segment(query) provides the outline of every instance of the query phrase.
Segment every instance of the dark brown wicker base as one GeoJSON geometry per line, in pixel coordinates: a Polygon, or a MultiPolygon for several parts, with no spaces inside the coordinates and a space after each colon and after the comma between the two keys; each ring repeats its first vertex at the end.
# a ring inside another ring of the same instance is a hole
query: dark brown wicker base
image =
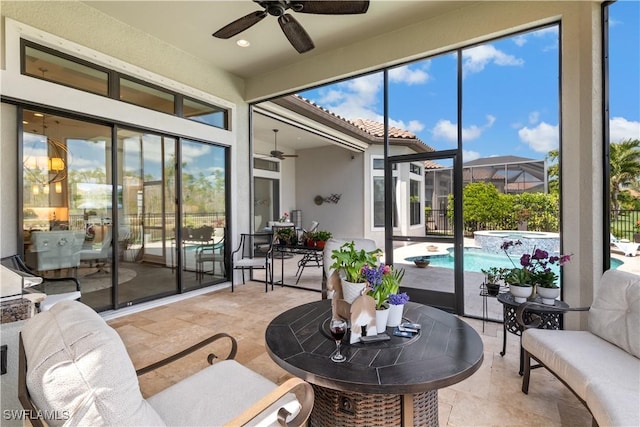
{"type": "MultiPolygon", "coordinates": [[[[406,425],[402,419],[402,395],[366,394],[354,392],[344,392],[313,385],[315,396],[314,407],[309,419],[309,427],[362,426],[378,426],[382,427],[406,425]]],[[[438,401],[437,390],[426,392],[413,395],[413,426],[438,426],[438,401]]]]}

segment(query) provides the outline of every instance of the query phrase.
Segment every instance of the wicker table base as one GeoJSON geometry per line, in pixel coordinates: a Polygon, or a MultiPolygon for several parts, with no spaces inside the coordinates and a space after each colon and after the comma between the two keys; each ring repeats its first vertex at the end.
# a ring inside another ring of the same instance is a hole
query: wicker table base
{"type": "MultiPolygon", "coordinates": [[[[437,390],[408,395],[408,400],[413,403],[413,422],[409,419],[403,421],[403,400],[407,400],[401,395],[373,394],[340,391],[313,385],[315,396],[314,407],[309,419],[309,427],[362,426],[378,426],[382,427],[393,426],[438,426],[438,399],[437,390]]],[[[411,410],[405,412],[405,417],[410,418],[411,410]]]]}

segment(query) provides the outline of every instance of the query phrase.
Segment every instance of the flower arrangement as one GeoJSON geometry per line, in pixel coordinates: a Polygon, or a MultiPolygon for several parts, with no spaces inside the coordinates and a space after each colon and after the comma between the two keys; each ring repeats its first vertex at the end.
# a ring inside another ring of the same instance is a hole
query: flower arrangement
{"type": "Polygon", "coordinates": [[[381,263],[377,266],[373,266],[365,265],[362,270],[365,278],[369,285],[368,295],[372,296],[376,302],[376,309],[380,309],[387,308],[391,296],[394,296],[398,293],[401,280],[404,276],[404,269],[395,270],[392,266],[386,265],[381,263]]]}
{"type": "Polygon", "coordinates": [[[396,293],[394,294],[390,294],[389,297],[389,303],[392,305],[403,305],[407,303],[410,299],[407,293],[396,293]]]}
{"type": "Polygon", "coordinates": [[[562,266],[571,261],[571,255],[550,255],[548,252],[535,247],[531,254],[527,253],[522,254],[520,261],[520,267],[516,267],[508,252],[511,247],[523,244],[519,240],[517,241],[504,241],[500,248],[505,252],[514,266],[514,269],[508,269],[504,278],[505,282],[511,285],[522,286],[526,284],[531,284],[546,288],[557,288],[556,280],[559,278],[551,269],[552,264],[562,266]]]}
{"type": "Polygon", "coordinates": [[[285,211],[279,219],[279,222],[288,222],[289,220],[289,214],[286,212],[285,211]]]}

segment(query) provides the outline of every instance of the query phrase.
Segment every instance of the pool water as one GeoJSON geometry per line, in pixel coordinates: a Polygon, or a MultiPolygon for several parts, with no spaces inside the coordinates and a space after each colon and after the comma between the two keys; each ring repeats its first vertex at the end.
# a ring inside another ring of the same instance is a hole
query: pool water
{"type": "MultiPolygon", "coordinates": [[[[484,252],[479,248],[464,248],[464,270],[467,271],[481,272],[482,269],[488,269],[492,267],[503,268],[511,268],[515,267],[506,255],[493,254],[484,252]]],[[[453,249],[449,249],[450,255],[444,255],[430,256],[430,266],[435,267],[440,267],[454,269],[454,263],[453,249]]],[[[615,269],[624,263],[617,259],[611,258],[611,269],[615,269]]],[[[514,265],[519,267],[519,256],[512,257],[514,265]]],[[[559,267],[556,265],[551,268],[557,274],[559,274],[559,267]]]]}

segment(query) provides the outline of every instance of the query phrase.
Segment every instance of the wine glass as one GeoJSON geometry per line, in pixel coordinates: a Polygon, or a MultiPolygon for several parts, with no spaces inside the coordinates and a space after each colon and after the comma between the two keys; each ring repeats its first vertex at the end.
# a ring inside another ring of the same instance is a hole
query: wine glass
{"type": "Polygon", "coordinates": [[[345,334],[346,333],[347,325],[346,321],[342,319],[333,319],[330,323],[330,331],[336,343],[337,350],[335,354],[331,358],[332,361],[337,362],[344,362],[346,359],[346,357],[340,353],[340,347],[341,341],[345,334]]]}

